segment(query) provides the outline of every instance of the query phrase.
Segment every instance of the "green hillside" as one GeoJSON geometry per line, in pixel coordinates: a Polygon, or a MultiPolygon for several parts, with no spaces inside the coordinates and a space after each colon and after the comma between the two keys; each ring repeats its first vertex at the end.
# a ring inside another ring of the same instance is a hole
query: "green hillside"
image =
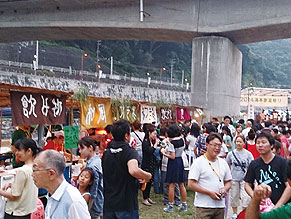
{"type": "Polygon", "coordinates": [[[237,46],[242,51],[243,55],[243,71],[242,86],[245,87],[251,82],[253,83],[253,86],[262,87],[282,88],[286,88],[290,89],[291,87],[290,83],[291,81],[291,39],[283,39],[285,40],[269,41],[237,46]]]}
{"type": "MultiPolygon", "coordinates": [[[[114,70],[124,75],[140,77],[146,77],[148,73],[153,78],[160,78],[162,72],[163,80],[170,80],[170,73],[172,65],[173,77],[176,82],[181,82],[182,78],[182,71],[186,72],[184,78],[190,79],[191,71],[191,44],[183,43],[151,42],[149,41],[101,41],[99,47],[99,63],[108,67],[110,66],[110,56],[114,56],[114,70]],[[165,67],[165,71],[160,70],[165,67]]],[[[237,46],[243,54],[243,70],[242,87],[246,87],[251,81],[255,87],[290,88],[291,88],[290,82],[291,72],[291,39],[270,41],[237,46]]],[[[64,41],[50,42],[62,46],[69,46],[84,50],[89,53],[92,57],[96,57],[97,41],[83,41],[64,41]]]]}
{"type": "MultiPolygon", "coordinates": [[[[99,48],[99,64],[104,65],[110,68],[110,57],[114,56],[114,70],[120,74],[125,75],[145,78],[149,73],[153,80],[154,79],[160,80],[161,72],[163,80],[170,80],[171,65],[172,63],[173,80],[176,82],[181,83],[182,79],[182,71],[184,71],[184,78],[190,79],[191,73],[191,45],[184,43],[151,42],[149,41],[105,41],[101,40],[99,48]]],[[[88,52],[90,57],[96,57],[97,49],[97,41],[89,41],[82,40],[78,41],[65,41],[49,42],[52,45],[58,44],[60,46],[64,46],[73,47],[88,52]]],[[[41,42],[47,44],[48,42],[41,42]]]]}

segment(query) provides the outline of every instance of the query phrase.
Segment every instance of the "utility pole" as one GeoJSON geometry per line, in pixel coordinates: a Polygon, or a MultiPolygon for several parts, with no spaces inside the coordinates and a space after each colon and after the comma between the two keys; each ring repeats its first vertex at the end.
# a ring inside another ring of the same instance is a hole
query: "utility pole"
{"type": "Polygon", "coordinates": [[[37,39],[36,44],[36,69],[38,69],[39,59],[39,42],[37,39]]]}
{"type": "Polygon", "coordinates": [[[96,67],[96,72],[98,72],[99,68],[98,70],[99,60],[99,56],[100,48],[101,40],[98,40],[97,43],[96,57],[97,61],[96,59],[97,62],[96,67]]]}
{"type": "Polygon", "coordinates": [[[33,65],[33,67],[36,75],[36,71],[38,68],[38,64],[39,56],[38,58],[39,54],[39,43],[37,39],[36,44],[36,51],[34,56],[33,65]]]}
{"type": "Polygon", "coordinates": [[[110,59],[111,63],[110,72],[111,76],[113,73],[113,56],[111,56],[110,59]]]}
{"type": "Polygon", "coordinates": [[[20,43],[18,43],[18,47],[17,56],[17,62],[20,62],[20,55],[22,51],[21,52],[22,47],[20,43]]]}
{"type": "Polygon", "coordinates": [[[182,70],[182,82],[181,80],[182,84],[181,82],[181,87],[183,87],[184,77],[184,70],[182,70]]]}
{"type": "Polygon", "coordinates": [[[175,59],[172,59],[171,61],[170,70],[171,76],[170,80],[171,82],[171,86],[172,86],[173,72],[173,66],[175,62],[175,59]]]}

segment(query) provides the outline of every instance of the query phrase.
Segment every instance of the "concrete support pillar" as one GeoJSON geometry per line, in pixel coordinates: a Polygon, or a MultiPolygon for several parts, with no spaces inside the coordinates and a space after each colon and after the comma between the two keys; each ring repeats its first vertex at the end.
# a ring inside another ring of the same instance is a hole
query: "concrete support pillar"
{"type": "Polygon", "coordinates": [[[223,116],[227,115],[236,117],[239,116],[240,108],[240,93],[241,87],[242,65],[242,54],[229,39],[222,37],[211,36],[209,37],[204,37],[194,38],[192,42],[192,61],[191,96],[191,104],[194,106],[198,106],[204,108],[207,116],[208,122],[211,117],[223,116]]]}

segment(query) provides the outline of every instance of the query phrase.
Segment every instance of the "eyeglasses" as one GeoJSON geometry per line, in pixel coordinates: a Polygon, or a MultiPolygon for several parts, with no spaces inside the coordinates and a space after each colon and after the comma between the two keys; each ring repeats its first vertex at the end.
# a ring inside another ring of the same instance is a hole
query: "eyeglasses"
{"type": "Polygon", "coordinates": [[[48,168],[46,169],[32,169],[33,173],[41,171],[46,171],[51,169],[52,168],[48,168]]]}
{"type": "Polygon", "coordinates": [[[213,146],[211,147],[221,148],[222,145],[220,144],[213,144],[209,143],[209,145],[213,146]]]}

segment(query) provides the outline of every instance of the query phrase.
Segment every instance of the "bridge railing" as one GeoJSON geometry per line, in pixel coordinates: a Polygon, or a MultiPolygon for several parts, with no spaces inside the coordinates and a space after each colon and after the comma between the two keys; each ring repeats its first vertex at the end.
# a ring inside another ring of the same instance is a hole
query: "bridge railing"
{"type": "Polygon", "coordinates": [[[0,60],[0,69],[4,70],[4,71],[20,73],[25,74],[33,74],[52,77],[56,77],[72,79],[80,80],[101,82],[108,83],[130,85],[148,87],[152,88],[169,89],[179,91],[186,91],[190,92],[190,85],[188,90],[186,90],[186,85],[182,85],[173,80],[172,83],[168,81],[162,81],[155,77],[141,78],[124,75],[112,74],[108,74],[97,72],[92,72],[81,70],[72,70],[65,68],[50,66],[39,65],[37,70],[33,70],[33,64],[28,63],[16,62],[4,60],[0,60]]]}

